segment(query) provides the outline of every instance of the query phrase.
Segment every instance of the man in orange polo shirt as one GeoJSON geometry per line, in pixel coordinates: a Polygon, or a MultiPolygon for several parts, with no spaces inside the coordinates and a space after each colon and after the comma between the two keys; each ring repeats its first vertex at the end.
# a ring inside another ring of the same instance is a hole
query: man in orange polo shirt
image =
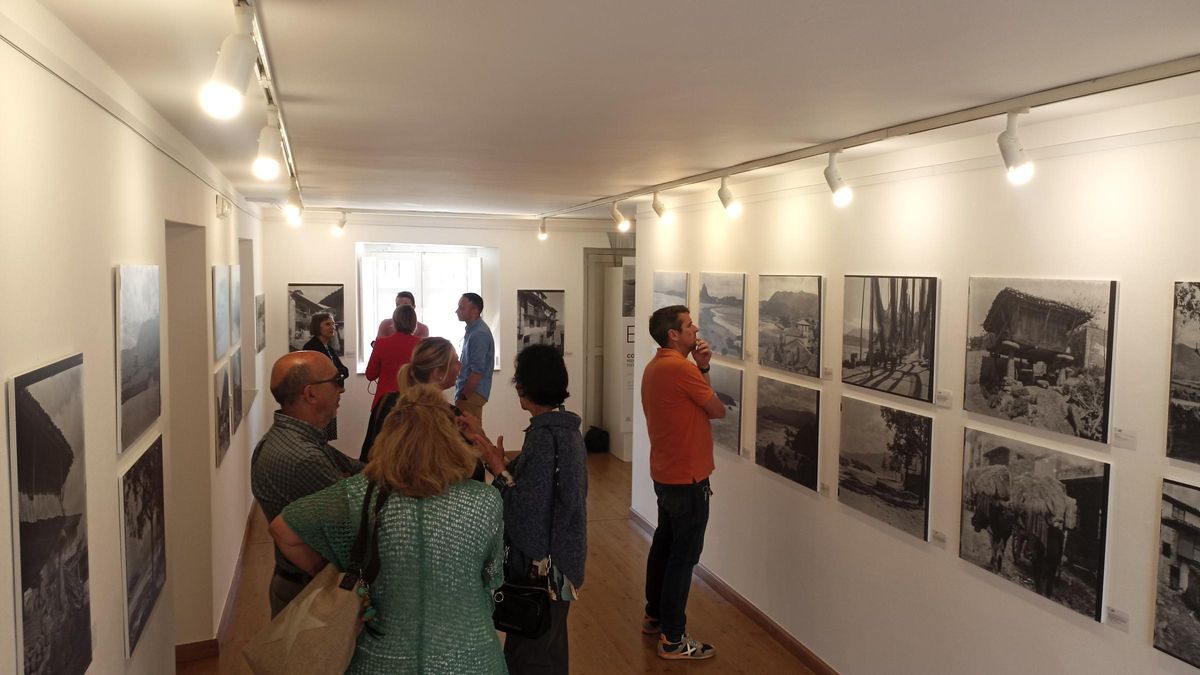
{"type": "Polygon", "coordinates": [[[708,372],[712,353],[706,342],[698,337],[699,327],[693,323],[687,306],[677,305],[657,309],[650,318],[649,331],[660,348],[643,373],[641,396],[650,442],[650,466],[658,507],[658,520],[647,562],[646,587],[646,613],[642,632],[660,635],[656,651],[661,658],[684,660],[708,659],[716,653],[713,646],[696,640],[686,633],[686,607],[693,569],[699,560],[709,513],[709,477],[714,469],[711,420],[725,417],[725,408],[709,384],[708,372]]]}

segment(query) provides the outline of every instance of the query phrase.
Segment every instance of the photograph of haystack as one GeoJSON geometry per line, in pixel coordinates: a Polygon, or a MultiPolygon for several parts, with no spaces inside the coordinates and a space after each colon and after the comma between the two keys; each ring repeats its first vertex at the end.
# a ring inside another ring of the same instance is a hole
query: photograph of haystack
{"type": "Polygon", "coordinates": [[[565,321],[563,315],[565,304],[565,292],[561,290],[517,290],[517,298],[518,320],[517,325],[517,351],[531,345],[548,345],[556,348],[561,356],[564,352],[564,331],[565,321]]]}
{"type": "Polygon", "coordinates": [[[759,376],[755,455],[755,463],[816,492],[818,485],[819,412],[820,391],[759,376]]]}
{"type": "Polygon", "coordinates": [[[9,387],[10,425],[13,436],[17,498],[13,499],[18,513],[14,571],[19,573],[20,627],[17,646],[26,675],[78,675],[85,672],[92,660],[90,574],[86,511],[87,504],[84,437],[83,354],[78,354],[14,378],[9,387]]]}
{"type": "Polygon", "coordinates": [[[1200,488],[1165,479],[1162,487],[1160,542],[1154,640],[1154,647],[1199,668],[1200,666],[1200,488]]]}
{"type": "Polygon", "coordinates": [[[338,356],[346,356],[344,335],[345,321],[343,284],[288,284],[289,351],[300,351],[313,336],[309,329],[311,317],[318,313],[326,312],[331,314],[335,323],[335,333],[328,345],[338,356]]]}
{"type": "Polygon", "coordinates": [[[226,363],[218,369],[214,375],[214,402],[216,442],[216,467],[220,466],[231,442],[231,407],[229,367],[226,363]]]}
{"type": "Polygon", "coordinates": [[[1200,463],[1200,282],[1176,282],[1175,290],[1171,369],[1170,399],[1168,411],[1168,430],[1166,454],[1169,458],[1200,463]]]}
{"type": "Polygon", "coordinates": [[[929,506],[929,477],[933,418],[843,396],[838,495],[839,501],[923,540],[927,538],[929,506]]]}
{"type": "Polygon", "coordinates": [[[230,315],[229,299],[230,267],[222,265],[212,266],[212,298],[214,342],[214,360],[219,360],[227,353],[230,346],[230,315]]]}
{"type": "Polygon", "coordinates": [[[821,361],[820,357],[822,300],[820,276],[759,275],[759,364],[812,377],[820,377],[821,361]]]}
{"type": "Polygon", "coordinates": [[[162,438],[160,435],[121,479],[124,544],[124,564],[126,584],[126,612],[127,619],[126,656],[131,656],[165,584],[166,572],[166,556],[162,438]]]}
{"type": "Polygon", "coordinates": [[[711,424],[714,447],[740,455],[740,424],[742,393],[742,370],[712,363],[709,375],[711,385],[716,395],[724,405],[726,413],[724,418],[712,420],[711,424]]]}
{"type": "Polygon", "coordinates": [[[1092,281],[971,277],[969,284],[969,299],[964,409],[1050,431],[1104,443],[1108,439],[1109,387],[1117,283],[1113,281],[1092,281]]]}
{"type": "Polygon", "coordinates": [[[937,279],[930,277],[845,276],[844,302],[842,382],[914,399],[932,402],[933,397],[934,349],[936,321],[937,279]]]}
{"type": "Polygon", "coordinates": [[[159,268],[155,266],[118,266],[117,271],[118,358],[119,386],[119,413],[118,418],[120,443],[119,452],[128,449],[161,415],[160,314],[159,268]]]}
{"type": "Polygon", "coordinates": [[[689,276],[687,272],[665,272],[655,271],[653,279],[653,291],[651,312],[663,307],[675,305],[688,305],[688,286],[689,276]]]}
{"type": "Polygon", "coordinates": [[[1110,465],[969,428],[965,432],[960,557],[1086,616],[1100,621],[1108,505],[1110,465]]]}
{"type": "Polygon", "coordinates": [[[700,316],[698,320],[693,314],[693,321],[699,324],[702,338],[707,341],[715,354],[741,359],[743,351],[744,307],[745,274],[727,273],[702,273],[700,277],[700,316]]]}

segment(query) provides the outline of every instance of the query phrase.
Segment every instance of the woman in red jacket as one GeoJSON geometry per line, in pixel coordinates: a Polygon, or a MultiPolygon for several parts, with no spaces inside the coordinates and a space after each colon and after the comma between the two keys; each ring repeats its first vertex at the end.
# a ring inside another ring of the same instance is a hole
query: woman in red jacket
{"type": "Polygon", "coordinates": [[[394,312],[393,319],[398,331],[390,336],[377,339],[369,359],[365,374],[368,380],[378,382],[372,405],[373,412],[378,404],[388,393],[397,391],[397,375],[401,367],[411,361],[413,350],[422,339],[413,335],[417,324],[415,310],[409,305],[399,305],[394,312]]]}

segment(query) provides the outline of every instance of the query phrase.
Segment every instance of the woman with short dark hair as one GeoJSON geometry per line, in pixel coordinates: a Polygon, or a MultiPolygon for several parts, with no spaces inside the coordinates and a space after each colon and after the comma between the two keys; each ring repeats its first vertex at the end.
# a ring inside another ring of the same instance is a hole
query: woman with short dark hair
{"type": "MultiPolygon", "coordinates": [[[[340,360],[337,353],[331,346],[332,341],[336,333],[336,325],[332,314],[328,312],[319,312],[310,317],[309,330],[312,338],[303,346],[303,350],[317,351],[326,355],[332,361],[344,383],[349,376],[349,370],[340,360]]],[[[337,421],[336,417],[324,428],[328,440],[335,440],[337,436],[337,421]]]]}

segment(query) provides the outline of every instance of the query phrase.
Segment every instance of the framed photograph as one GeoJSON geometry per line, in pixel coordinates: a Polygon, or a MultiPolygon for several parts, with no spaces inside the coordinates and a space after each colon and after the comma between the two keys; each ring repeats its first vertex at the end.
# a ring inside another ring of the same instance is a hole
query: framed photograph
{"type": "Polygon", "coordinates": [[[242,341],[241,324],[241,300],[240,265],[234,265],[230,267],[230,283],[229,290],[230,296],[229,300],[231,333],[231,346],[239,345],[242,341]]]}
{"type": "Polygon", "coordinates": [[[1158,564],[1154,647],[1200,669],[1200,488],[1164,479],[1161,496],[1161,519],[1158,564]]]}
{"type": "Polygon", "coordinates": [[[231,354],[229,362],[231,385],[231,404],[232,422],[231,433],[235,435],[242,420],[243,413],[242,408],[243,401],[241,348],[240,347],[231,354]]]}
{"type": "Polygon", "coordinates": [[[838,496],[839,501],[922,540],[927,540],[929,503],[932,418],[850,397],[843,397],[838,496]]]}
{"type": "Polygon", "coordinates": [[[161,435],[151,445],[120,479],[120,489],[122,516],[123,560],[125,576],[126,642],[126,658],[131,657],[152,611],[164,587],[166,576],[165,512],[164,505],[163,448],[161,435]]]}
{"type": "Polygon", "coordinates": [[[1168,411],[1167,457],[1200,464],[1200,282],[1176,282],[1174,289],[1174,309],[1170,393],[1170,399],[1168,411]]]}
{"type": "Polygon", "coordinates": [[[960,550],[959,557],[1081,614],[1100,621],[1108,508],[1109,464],[969,428],[965,431],[960,550]]]}
{"type": "Polygon", "coordinates": [[[119,452],[127,450],[157,421],[161,414],[160,275],[158,266],[123,266],[116,268],[117,359],[118,385],[118,422],[119,452]]]}
{"type": "Polygon", "coordinates": [[[650,313],[660,308],[674,305],[688,305],[688,294],[689,272],[665,272],[655,271],[653,279],[653,301],[650,313]]]}
{"type": "Polygon", "coordinates": [[[223,358],[227,353],[230,347],[229,276],[229,266],[218,265],[212,267],[213,323],[214,351],[214,361],[223,358]]]}
{"type": "Polygon", "coordinates": [[[256,335],[256,353],[260,353],[265,349],[266,343],[265,293],[255,296],[256,335]]]}
{"type": "Polygon", "coordinates": [[[528,346],[536,344],[554,346],[560,355],[564,354],[565,302],[565,292],[561,290],[517,290],[518,321],[517,326],[517,348],[518,352],[528,346]]]}
{"type": "Polygon", "coordinates": [[[288,284],[289,337],[289,351],[301,351],[307,342],[314,337],[309,331],[311,318],[318,313],[330,313],[334,319],[336,330],[330,346],[339,357],[345,356],[345,327],[344,286],[340,284],[288,284]]]}
{"type": "Polygon", "coordinates": [[[820,276],[759,275],[759,303],[758,336],[759,364],[810,377],[819,378],[821,374],[821,360],[822,280],[820,276]]]}
{"type": "Polygon", "coordinates": [[[724,418],[711,420],[714,448],[740,455],[740,425],[742,394],[742,382],[743,372],[739,369],[718,364],[713,362],[709,375],[709,379],[716,395],[724,405],[726,413],[724,418]]]}
{"type": "Polygon", "coordinates": [[[765,377],[759,377],[755,455],[756,464],[814,491],[818,490],[819,409],[821,391],[765,377]]]}
{"type": "Polygon", "coordinates": [[[1108,438],[1110,399],[1109,385],[1117,292],[1116,281],[1087,281],[972,277],[969,282],[969,300],[964,402],[965,410],[1105,444],[1108,438]]]}
{"type": "Polygon", "coordinates": [[[635,316],[636,268],[633,264],[625,264],[622,268],[622,317],[627,318],[631,318],[635,316]]]}
{"type": "Polygon", "coordinates": [[[20,669],[23,673],[82,675],[92,661],[89,556],[84,435],[83,354],[77,354],[11,379],[8,390],[12,527],[15,536],[13,575],[19,607],[16,641],[20,669]]]}
{"type": "Polygon", "coordinates": [[[715,354],[741,359],[743,355],[745,274],[707,273],[702,272],[700,276],[700,320],[693,319],[700,327],[702,338],[706,339],[715,354]]]}
{"type": "Polygon", "coordinates": [[[842,381],[848,384],[932,403],[934,389],[937,288],[938,280],[932,277],[849,276],[845,277],[842,381]]]}
{"type": "Polygon", "coordinates": [[[229,366],[225,363],[214,374],[214,401],[216,456],[216,466],[219,468],[231,444],[231,403],[229,366]]]}

